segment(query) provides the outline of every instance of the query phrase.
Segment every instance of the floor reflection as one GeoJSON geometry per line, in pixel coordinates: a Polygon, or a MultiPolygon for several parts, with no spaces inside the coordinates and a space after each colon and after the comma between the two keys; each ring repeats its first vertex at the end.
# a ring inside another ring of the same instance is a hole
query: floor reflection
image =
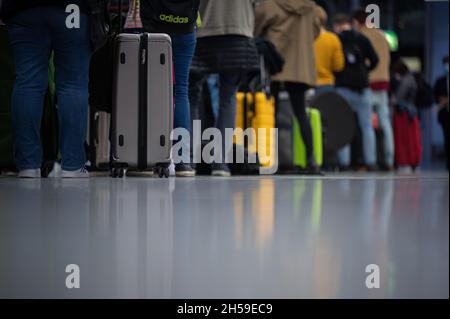
{"type": "Polygon", "coordinates": [[[0,297],[113,298],[389,298],[448,297],[448,178],[432,179],[396,179],[392,178],[352,179],[307,179],[284,177],[257,178],[170,180],[140,179],[114,180],[102,178],[85,181],[18,181],[14,179],[0,179],[0,297]],[[73,263],[79,265],[81,272],[81,289],[68,290],[65,286],[65,266],[73,263]],[[381,289],[369,290],[365,285],[367,264],[378,264],[381,270],[381,289]]]}

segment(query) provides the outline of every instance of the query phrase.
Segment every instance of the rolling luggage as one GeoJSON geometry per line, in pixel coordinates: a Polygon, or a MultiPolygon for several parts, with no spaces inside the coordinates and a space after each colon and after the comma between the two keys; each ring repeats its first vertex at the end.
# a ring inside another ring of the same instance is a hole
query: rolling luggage
{"type": "MultiPolygon", "coordinates": [[[[323,135],[321,115],[319,110],[311,108],[307,108],[307,113],[310,120],[312,132],[313,140],[313,146],[314,154],[316,161],[317,165],[322,166],[323,164],[323,135]]],[[[307,157],[305,145],[301,133],[300,126],[297,119],[294,116],[293,126],[294,164],[299,167],[303,169],[307,168],[307,157]]]]}
{"type": "Polygon", "coordinates": [[[410,166],[414,168],[418,167],[420,165],[422,158],[422,146],[420,124],[418,117],[411,118],[407,112],[399,112],[397,111],[394,116],[394,120],[393,124],[394,128],[395,150],[396,148],[395,157],[397,166],[410,166]]]}
{"type": "Polygon", "coordinates": [[[263,92],[251,93],[243,93],[241,92],[237,94],[237,105],[236,128],[242,128],[244,131],[248,128],[253,128],[255,133],[254,139],[246,143],[243,136],[237,136],[235,140],[235,145],[245,145],[249,153],[257,153],[260,163],[264,167],[270,167],[273,165],[277,165],[276,160],[276,137],[273,128],[275,128],[275,99],[263,92]],[[259,129],[266,129],[263,135],[259,135],[259,129]]]}
{"type": "Polygon", "coordinates": [[[110,138],[111,116],[112,115],[104,111],[99,111],[91,106],[89,112],[88,139],[88,159],[90,163],[90,169],[104,171],[110,169],[111,149],[110,138]]]}
{"type": "Polygon", "coordinates": [[[174,106],[173,91],[173,72],[171,39],[167,34],[121,34],[117,36],[115,50],[114,88],[112,118],[112,149],[113,153],[112,170],[112,177],[124,177],[128,169],[142,171],[151,169],[161,177],[169,177],[169,167],[171,160],[171,149],[172,145],[170,137],[173,127],[174,106]]]}

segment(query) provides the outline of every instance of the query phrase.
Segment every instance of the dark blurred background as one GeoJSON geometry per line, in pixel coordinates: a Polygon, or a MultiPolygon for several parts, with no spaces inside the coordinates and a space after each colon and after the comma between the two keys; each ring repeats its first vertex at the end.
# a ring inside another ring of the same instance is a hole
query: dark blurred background
{"type": "MultiPolygon", "coordinates": [[[[398,36],[398,50],[392,52],[393,59],[401,58],[405,59],[415,72],[422,72],[430,84],[434,85],[435,81],[444,74],[442,59],[449,51],[449,0],[442,1],[434,0],[427,1],[423,0],[316,0],[317,3],[324,7],[331,17],[334,13],[349,13],[354,9],[366,6],[370,4],[377,4],[381,11],[381,28],[386,31],[391,31],[398,36]]],[[[444,152],[444,143],[441,129],[437,121],[437,110],[433,109],[422,112],[421,117],[424,143],[424,168],[432,168],[441,164],[444,152]]]]}

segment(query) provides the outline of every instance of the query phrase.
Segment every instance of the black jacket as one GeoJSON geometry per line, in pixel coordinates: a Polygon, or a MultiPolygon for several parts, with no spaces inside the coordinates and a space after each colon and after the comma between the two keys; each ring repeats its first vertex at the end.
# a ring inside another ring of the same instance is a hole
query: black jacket
{"type": "Polygon", "coordinates": [[[46,6],[51,5],[64,7],[70,4],[78,4],[82,12],[88,13],[89,9],[86,0],[3,0],[1,9],[0,14],[0,18],[6,21],[9,18],[21,11],[30,8],[40,6],[46,6]]]}
{"type": "Polygon", "coordinates": [[[369,87],[369,72],[376,68],[379,62],[379,58],[369,39],[362,34],[352,30],[342,32],[339,36],[342,42],[344,50],[344,54],[346,55],[346,65],[343,71],[336,74],[336,87],[341,87],[351,89],[360,92],[369,87]],[[349,62],[348,51],[356,51],[359,56],[359,63],[351,64],[349,62]]]}
{"type": "Polygon", "coordinates": [[[187,34],[192,33],[195,29],[197,19],[200,0],[140,0],[141,12],[141,17],[145,30],[149,32],[166,33],[187,34]]]}

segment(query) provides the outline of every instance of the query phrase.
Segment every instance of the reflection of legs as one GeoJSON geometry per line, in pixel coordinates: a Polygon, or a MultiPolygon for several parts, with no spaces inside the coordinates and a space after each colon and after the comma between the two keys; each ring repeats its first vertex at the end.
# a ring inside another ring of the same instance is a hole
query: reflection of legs
{"type": "Polygon", "coordinates": [[[51,43],[49,30],[39,20],[39,13],[32,9],[16,16],[8,27],[12,45],[14,50],[14,54],[16,69],[16,78],[12,98],[12,120],[14,136],[14,148],[16,165],[19,170],[32,169],[39,169],[41,165],[42,150],[41,152],[40,130],[45,93],[48,83],[48,69],[51,43]]]}
{"type": "Polygon", "coordinates": [[[293,109],[299,123],[301,129],[301,133],[306,149],[307,157],[308,161],[313,161],[313,150],[312,135],[312,131],[309,119],[306,112],[305,98],[305,94],[308,89],[308,86],[302,83],[296,83],[287,82],[285,85],[290,97],[293,109]]]}
{"type": "Polygon", "coordinates": [[[381,129],[383,133],[384,143],[383,145],[384,149],[385,158],[384,159],[386,165],[390,167],[394,166],[394,141],[393,130],[390,116],[389,107],[388,94],[386,91],[382,91],[376,92],[372,91],[372,101],[371,105],[374,106],[376,112],[377,112],[381,129]]]}

